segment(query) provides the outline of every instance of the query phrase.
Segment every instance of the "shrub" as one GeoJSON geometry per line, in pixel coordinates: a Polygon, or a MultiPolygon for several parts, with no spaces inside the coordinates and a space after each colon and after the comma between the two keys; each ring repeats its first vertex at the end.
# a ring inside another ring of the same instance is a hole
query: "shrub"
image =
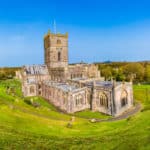
{"type": "Polygon", "coordinates": [[[33,105],[32,104],[31,100],[26,98],[25,100],[24,98],[24,102],[29,105],[33,105]]]}
{"type": "Polygon", "coordinates": [[[72,128],[72,126],[73,126],[71,122],[70,122],[68,123],[67,124],[67,128],[72,128]]]}
{"type": "Polygon", "coordinates": [[[131,115],[130,117],[129,117],[125,120],[130,121],[132,120],[132,119],[131,115]]]}

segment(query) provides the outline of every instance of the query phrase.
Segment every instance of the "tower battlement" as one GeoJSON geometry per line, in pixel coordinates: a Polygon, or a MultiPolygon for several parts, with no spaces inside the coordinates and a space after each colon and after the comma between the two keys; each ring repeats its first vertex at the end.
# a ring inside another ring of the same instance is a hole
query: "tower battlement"
{"type": "Polygon", "coordinates": [[[68,32],[64,33],[66,34],[58,33],[52,33],[49,29],[47,34],[45,34],[44,39],[45,39],[49,37],[61,37],[68,38],[68,32]]]}

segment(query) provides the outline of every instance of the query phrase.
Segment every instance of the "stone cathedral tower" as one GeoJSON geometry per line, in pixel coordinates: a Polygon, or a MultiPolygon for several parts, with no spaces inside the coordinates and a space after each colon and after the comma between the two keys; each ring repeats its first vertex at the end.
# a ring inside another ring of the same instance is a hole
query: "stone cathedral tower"
{"type": "Polygon", "coordinates": [[[52,79],[58,81],[62,81],[65,75],[65,70],[67,69],[68,65],[68,33],[64,34],[56,34],[52,33],[49,31],[47,35],[44,38],[44,42],[45,60],[45,64],[47,65],[51,78],[52,79]]]}

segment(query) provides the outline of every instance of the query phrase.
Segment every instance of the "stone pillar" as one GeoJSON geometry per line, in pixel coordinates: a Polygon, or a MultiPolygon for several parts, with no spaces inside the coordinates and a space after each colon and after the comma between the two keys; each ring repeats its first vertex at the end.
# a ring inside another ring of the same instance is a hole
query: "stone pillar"
{"type": "Polygon", "coordinates": [[[116,98],[115,86],[116,86],[114,82],[112,92],[112,115],[115,116],[116,112],[116,105],[115,96],[116,98]]]}
{"type": "Polygon", "coordinates": [[[96,90],[94,86],[93,85],[92,94],[92,104],[91,102],[92,106],[93,107],[91,107],[93,112],[94,111],[96,110],[96,90]]]}

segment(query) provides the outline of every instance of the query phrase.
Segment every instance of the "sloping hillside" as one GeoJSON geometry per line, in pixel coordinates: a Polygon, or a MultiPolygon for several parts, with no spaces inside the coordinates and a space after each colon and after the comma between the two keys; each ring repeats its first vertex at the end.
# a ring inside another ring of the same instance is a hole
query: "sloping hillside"
{"type": "Polygon", "coordinates": [[[134,89],[135,98],[142,101],[143,106],[143,110],[135,115],[129,118],[119,121],[114,122],[92,123],[87,119],[86,120],[87,116],[101,118],[105,118],[109,117],[98,113],[94,113],[87,111],[76,114],[75,120],[71,123],[71,115],[64,114],[60,112],[54,107],[41,98],[35,97],[23,99],[21,92],[21,86],[19,81],[15,80],[0,81],[0,149],[55,149],[97,149],[146,149],[150,149],[150,96],[149,94],[150,86],[135,86],[134,89]],[[86,117],[82,118],[79,117],[86,117]]]}

